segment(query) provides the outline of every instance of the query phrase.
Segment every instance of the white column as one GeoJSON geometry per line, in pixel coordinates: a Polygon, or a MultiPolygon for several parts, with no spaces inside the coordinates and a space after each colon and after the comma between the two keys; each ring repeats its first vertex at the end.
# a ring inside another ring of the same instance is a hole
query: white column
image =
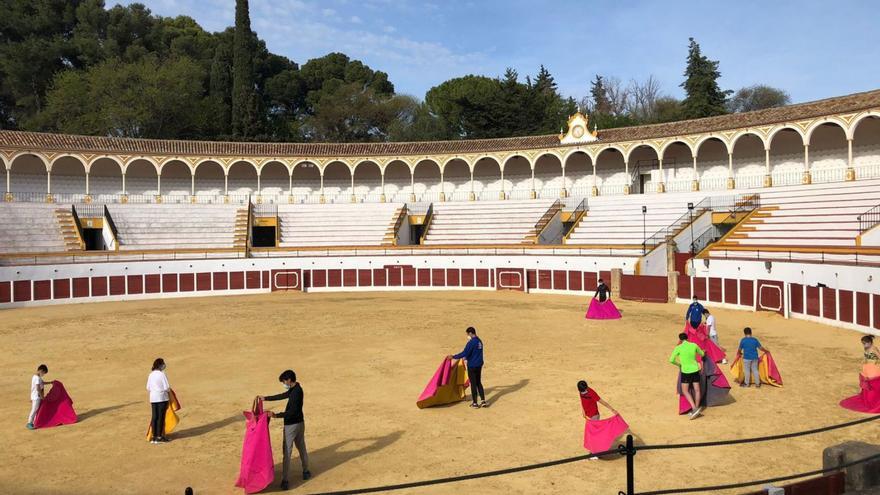
{"type": "Polygon", "coordinates": [[[292,196],[292,169],[289,174],[289,196],[292,196]]]}
{"type": "Polygon", "coordinates": [[[126,175],[124,172],[122,175],[122,189],[123,195],[127,195],[126,182],[126,175]]]}
{"type": "Polygon", "coordinates": [[[47,194],[51,194],[51,171],[47,171],[47,194]]]}
{"type": "Polygon", "coordinates": [[[90,194],[90,174],[87,172],[85,175],[86,183],[85,194],[88,195],[90,194]]]}
{"type": "Polygon", "coordinates": [[[157,195],[161,196],[161,173],[157,174],[157,195]]]}
{"type": "Polygon", "coordinates": [[[257,194],[261,196],[262,195],[261,182],[261,171],[258,171],[257,184],[257,194]]]}
{"type": "Polygon", "coordinates": [[[597,187],[597,166],[595,162],[592,164],[593,174],[592,173],[593,177],[592,185],[593,187],[597,187]]]}
{"type": "Polygon", "coordinates": [[[381,195],[384,199],[385,195],[385,183],[384,170],[381,170],[381,176],[380,174],[381,182],[381,195]]]}
{"type": "Polygon", "coordinates": [[[320,189],[321,195],[323,198],[324,194],[324,169],[320,170],[320,189]]]}
{"type": "Polygon", "coordinates": [[[6,172],[6,191],[7,193],[11,193],[11,171],[7,167],[6,172]]]}
{"type": "Polygon", "coordinates": [[[770,150],[769,148],[765,148],[765,159],[766,175],[771,175],[770,160],[770,150]]]}
{"type": "Polygon", "coordinates": [[[191,196],[195,196],[195,189],[194,178],[194,174],[195,173],[191,174],[191,196]]]}
{"type": "Polygon", "coordinates": [[[444,171],[442,168],[440,171],[440,193],[445,196],[444,181],[444,171]]]}
{"type": "Polygon", "coordinates": [[[504,170],[502,166],[501,169],[501,184],[502,188],[501,195],[501,199],[505,199],[506,197],[506,193],[505,195],[506,189],[504,179],[504,170]]]}
{"type": "Polygon", "coordinates": [[[665,192],[665,173],[663,169],[663,160],[662,156],[658,157],[659,173],[660,177],[660,181],[657,185],[657,192],[660,193],[665,192]]]}
{"type": "Polygon", "coordinates": [[[809,146],[810,145],[806,144],[804,146],[804,168],[805,172],[809,172],[810,170],[809,154],[808,150],[809,146]]]}
{"type": "Polygon", "coordinates": [[[847,139],[848,153],[848,160],[847,158],[848,167],[851,168],[853,167],[853,140],[851,139],[847,139]]]}
{"type": "Polygon", "coordinates": [[[693,157],[693,180],[698,180],[697,158],[696,154],[693,157]]]}
{"type": "Polygon", "coordinates": [[[728,155],[729,161],[728,159],[729,171],[729,178],[730,178],[734,177],[733,164],[733,154],[731,151],[728,155]]]}
{"type": "Polygon", "coordinates": [[[534,167],[532,167],[531,170],[531,187],[532,191],[535,191],[535,174],[534,167]]]}
{"type": "Polygon", "coordinates": [[[224,173],[224,195],[228,195],[228,174],[226,173],[224,173]]]}

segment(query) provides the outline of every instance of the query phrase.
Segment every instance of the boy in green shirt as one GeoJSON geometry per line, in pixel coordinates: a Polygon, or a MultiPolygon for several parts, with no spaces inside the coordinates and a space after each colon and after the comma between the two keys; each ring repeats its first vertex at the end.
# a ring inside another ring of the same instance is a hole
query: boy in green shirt
{"type": "Polygon", "coordinates": [[[681,374],[680,388],[682,394],[691,405],[690,419],[693,419],[700,415],[702,411],[701,401],[702,397],[700,383],[700,364],[697,358],[698,354],[701,358],[706,353],[695,344],[688,341],[686,332],[679,335],[680,344],[674,348],[672,355],[670,357],[669,362],[679,367],[681,374]],[[692,397],[689,386],[693,386],[694,392],[692,397]]]}

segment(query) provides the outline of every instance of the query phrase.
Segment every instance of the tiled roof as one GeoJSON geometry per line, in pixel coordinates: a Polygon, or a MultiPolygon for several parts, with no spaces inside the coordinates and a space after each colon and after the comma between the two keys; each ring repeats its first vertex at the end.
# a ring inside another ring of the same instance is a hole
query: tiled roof
{"type": "MultiPolygon", "coordinates": [[[[435,155],[524,150],[564,146],[559,143],[558,135],[550,135],[489,139],[392,143],[269,143],[168,140],[102,137],[0,130],[0,146],[29,150],[64,151],[122,154],[285,157],[316,157],[435,155]]],[[[750,112],[659,124],[600,130],[597,137],[603,143],[651,139],[759,126],[856,111],[880,107],[880,90],[866,92],[811,102],[750,112]]]]}

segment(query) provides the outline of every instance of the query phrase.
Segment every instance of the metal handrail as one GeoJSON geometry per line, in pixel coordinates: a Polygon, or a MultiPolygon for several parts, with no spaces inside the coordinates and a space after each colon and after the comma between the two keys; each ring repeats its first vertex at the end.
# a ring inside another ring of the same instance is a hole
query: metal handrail
{"type": "Polygon", "coordinates": [[[558,212],[562,210],[563,205],[560,199],[556,199],[535,225],[534,227],[536,242],[539,241],[543,232],[558,212]],[[555,209],[556,209],[556,213],[555,213],[548,218],[546,214],[555,209]]]}
{"type": "Polygon", "coordinates": [[[83,237],[83,230],[81,222],[78,214],[76,208],[76,206],[72,204],[71,207],[72,218],[73,218],[79,243],[81,249],[85,249],[85,245],[83,237]]]}
{"type": "Polygon", "coordinates": [[[108,226],[113,237],[113,238],[117,252],[119,248],[118,231],[114,221],[111,216],[109,210],[105,203],[103,206],[103,216],[108,226]]]}
{"type": "Polygon", "coordinates": [[[643,244],[645,252],[652,250],[678,233],[680,225],[686,220],[690,221],[709,211],[730,211],[728,218],[760,207],[760,194],[746,194],[744,195],[708,196],[693,206],[693,210],[689,210],[669,225],[660,229],[645,240],[643,244]]]}
{"type": "Polygon", "coordinates": [[[251,235],[253,226],[254,214],[254,205],[249,195],[248,199],[247,222],[246,236],[245,247],[245,257],[248,257],[248,253],[252,246],[252,235],[251,235]]]}
{"type": "Polygon", "coordinates": [[[880,223],[880,205],[876,205],[863,213],[857,216],[857,220],[859,223],[859,235],[869,230],[880,223]]]}
{"type": "Polygon", "coordinates": [[[408,204],[404,203],[398,216],[395,222],[393,229],[393,233],[394,237],[392,241],[392,245],[397,245],[397,234],[403,223],[407,218],[408,214],[408,204]]]}

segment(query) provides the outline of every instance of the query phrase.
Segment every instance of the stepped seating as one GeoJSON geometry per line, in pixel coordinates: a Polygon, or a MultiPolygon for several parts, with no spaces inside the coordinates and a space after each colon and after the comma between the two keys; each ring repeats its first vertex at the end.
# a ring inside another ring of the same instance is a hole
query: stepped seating
{"type": "Polygon", "coordinates": [[[565,244],[599,246],[619,246],[623,248],[641,248],[644,240],[660,230],[666,228],[688,212],[687,206],[688,202],[697,203],[705,197],[705,193],[681,193],[658,195],[638,195],[608,198],[604,197],[590,198],[588,212],[569,235],[565,244]],[[643,219],[642,205],[648,206],[643,219]]]}
{"type": "Polygon", "coordinates": [[[784,191],[770,190],[761,193],[761,207],[714,247],[718,249],[737,246],[805,248],[830,247],[855,248],[859,231],[858,216],[880,203],[880,181],[876,180],[816,185],[789,189],[784,191]]]}
{"type": "Polygon", "coordinates": [[[491,201],[452,203],[433,203],[433,214],[424,243],[426,245],[534,244],[535,226],[554,204],[554,200],[528,200],[524,201],[508,200],[506,201],[491,201]]]}
{"type": "Polygon", "coordinates": [[[140,204],[115,204],[107,206],[117,228],[120,250],[214,249],[233,248],[236,236],[235,225],[238,205],[140,204]]]}
{"type": "Polygon", "coordinates": [[[281,233],[279,247],[374,246],[389,246],[393,244],[395,232],[394,227],[399,214],[404,206],[402,203],[339,203],[335,204],[278,204],[278,211],[281,233]]]}
{"type": "Polygon", "coordinates": [[[80,245],[72,226],[72,219],[68,218],[70,205],[62,205],[31,203],[0,203],[0,254],[23,253],[62,252],[75,249],[79,249],[80,245]]]}

